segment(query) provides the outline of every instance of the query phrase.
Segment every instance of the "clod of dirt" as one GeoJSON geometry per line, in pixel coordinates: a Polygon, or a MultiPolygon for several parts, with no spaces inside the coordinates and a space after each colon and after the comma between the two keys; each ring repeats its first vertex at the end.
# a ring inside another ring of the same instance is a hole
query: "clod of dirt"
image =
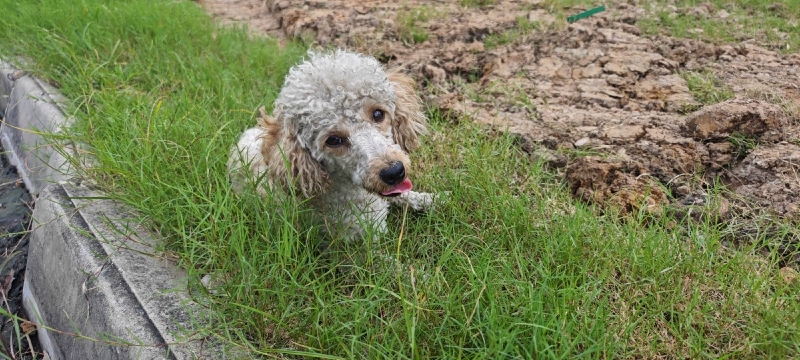
{"type": "Polygon", "coordinates": [[[781,129],[787,125],[787,119],[779,106],[761,101],[753,100],[730,100],[724,102],[705,107],[693,113],[687,118],[685,134],[699,140],[716,140],[725,139],[733,134],[737,134],[756,137],[760,137],[765,141],[781,141],[782,134],[781,129]]]}
{"type": "Polygon", "coordinates": [[[425,65],[423,69],[423,73],[426,78],[430,80],[431,83],[436,84],[441,84],[445,82],[446,78],[446,72],[442,69],[433,65],[425,65]]]}
{"type": "Polygon", "coordinates": [[[635,164],[639,172],[654,177],[663,183],[675,186],[682,184],[689,180],[690,175],[703,171],[702,163],[707,162],[708,154],[706,148],[697,143],[679,143],[657,142],[646,139],[625,147],[626,153],[630,159],[628,163],[635,164]]]}
{"type": "Polygon", "coordinates": [[[760,146],[750,152],[742,162],[734,166],[727,177],[736,193],[765,208],[771,208],[780,216],[800,218],[800,205],[798,201],[800,197],[800,181],[798,177],[800,173],[800,146],[789,143],[781,143],[777,144],[760,146]]]}
{"type": "Polygon", "coordinates": [[[789,267],[784,267],[779,270],[779,274],[782,281],[786,284],[791,285],[797,282],[800,278],[800,273],[793,268],[789,267]]]}
{"type": "Polygon", "coordinates": [[[670,205],[670,209],[677,218],[684,218],[689,217],[697,221],[710,222],[718,222],[726,220],[733,215],[734,205],[723,196],[710,194],[702,188],[695,189],[692,191],[686,186],[681,186],[673,192],[677,199],[670,205]]]}
{"type": "Polygon", "coordinates": [[[710,170],[716,171],[721,169],[734,161],[735,159],[734,153],[736,149],[733,143],[725,141],[726,142],[711,143],[707,144],[708,154],[709,152],[708,160],[706,164],[710,170]]]}
{"type": "Polygon", "coordinates": [[[542,162],[549,167],[554,168],[560,168],[566,166],[568,163],[568,159],[566,155],[557,152],[546,148],[539,148],[530,153],[531,157],[536,160],[542,162]]]}
{"type": "Polygon", "coordinates": [[[662,190],[658,183],[648,176],[633,176],[622,164],[609,162],[597,157],[585,157],[579,159],[567,167],[566,178],[568,184],[573,195],[586,201],[596,203],[602,206],[617,206],[625,213],[635,212],[641,209],[653,213],[659,213],[663,207],[669,203],[666,193],[662,190]]]}

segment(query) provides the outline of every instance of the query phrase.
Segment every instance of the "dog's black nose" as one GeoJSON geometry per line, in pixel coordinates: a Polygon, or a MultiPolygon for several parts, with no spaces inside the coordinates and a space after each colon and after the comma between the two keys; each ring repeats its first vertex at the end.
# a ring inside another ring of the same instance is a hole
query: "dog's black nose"
{"type": "Polygon", "coordinates": [[[400,161],[392,163],[387,167],[380,171],[379,176],[382,181],[389,185],[394,185],[404,180],[406,175],[404,165],[400,161]]]}

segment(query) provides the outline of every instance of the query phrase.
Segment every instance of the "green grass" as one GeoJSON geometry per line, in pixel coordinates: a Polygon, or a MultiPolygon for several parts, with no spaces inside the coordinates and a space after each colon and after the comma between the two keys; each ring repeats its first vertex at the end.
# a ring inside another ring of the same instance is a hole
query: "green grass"
{"type": "Polygon", "coordinates": [[[397,14],[397,29],[399,38],[406,43],[420,43],[424,42],[428,39],[429,35],[425,29],[418,23],[423,23],[433,18],[440,17],[442,16],[431,6],[420,6],[409,9],[400,10],[397,14]]]}
{"type": "Polygon", "coordinates": [[[738,159],[743,159],[758,145],[757,140],[750,136],[744,134],[738,133],[733,133],[728,137],[727,141],[731,143],[734,148],[732,154],[738,159]]]}
{"type": "Polygon", "coordinates": [[[484,39],[485,48],[489,50],[508,44],[515,42],[520,38],[540,28],[539,22],[533,21],[529,21],[524,18],[517,18],[517,26],[499,34],[491,34],[484,39]]]}
{"type": "Polygon", "coordinates": [[[730,99],[734,97],[734,93],[717,78],[713,71],[707,69],[700,71],[684,71],[680,72],[681,77],[687,82],[687,86],[694,99],[698,101],[703,105],[710,105],[722,102],[730,99]]]}
{"type": "Polygon", "coordinates": [[[799,283],[786,283],[779,278],[777,249],[757,257],[762,245],[798,235],[788,224],[781,234],[753,232],[747,246],[735,252],[721,245],[735,230],[712,222],[692,223],[644,214],[623,218],[610,211],[604,213],[572,199],[558,177],[520,151],[511,136],[492,135],[466,121],[451,121],[431,108],[432,133],[419,153],[413,154],[413,177],[419,189],[451,192],[435,213],[423,214],[390,213],[390,232],[368,246],[370,251],[393,254],[428,275],[425,280],[416,272],[412,283],[389,272],[372,272],[360,267],[344,274],[315,250],[321,240],[317,230],[305,228],[296,203],[281,204],[232,193],[225,175],[226,152],[243,129],[254,124],[255,108],[272,103],[288,68],[299,59],[305,49],[249,36],[242,30],[216,28],[195,3],[153,0],[102,1],[92,0],[23,2],[0,0],[7,13],[0,20],[0,34],[3,56],[26,56],[26,68],[60,86],[76,119],[73,136],[97,162],[97,167],[84,170],[114,197],[140,210],[143,220],[165,239],[164,250],[174,253],[189,272],[194,297],[215,317],[207,331],[235,346],[266,354],[298,352],[347,358],[600,358],[709,357],[750,358],[798,356],[799,283]],[[196,284],[205,273],[224,280],[216,294],[207,294],[196,284]]]}
{"type": "MultiPolygon", "coordinates": [[[[676,15],[670,16],[671,12],[666,10],[657,12],[654,17],[642,20],[637,23],[645,34],[653,34],[664,33],[679,37],[694,38],[717,43],[738,43],[750,39],[754,39],[763,46],[786,53],[798,52],[800,48],[800,28],[797,24],[800,19],[800,1],[748,0],[737,0],[733,1],[721,0],[704,1],[694,0],[679,0],[673,4],[679,9],[687,9],[694,8],[702,4],[709,4],[708,15],[699,17],[690,12],[678,11],[676,15]],[[724,19],[716,15],[721,9],[730,14],[724,19]],[[701,29],[702,33],[695,30],[701,29]]],[[[662,6],[666,2],[659,2],[662,6]]]]}
{"type": "Polygon", "coordinates": [[[466,7],[473,7],[482,8],[493,5],[498,1],[496,0],[460,0],[460,2],[461,6],[466,7]]]}

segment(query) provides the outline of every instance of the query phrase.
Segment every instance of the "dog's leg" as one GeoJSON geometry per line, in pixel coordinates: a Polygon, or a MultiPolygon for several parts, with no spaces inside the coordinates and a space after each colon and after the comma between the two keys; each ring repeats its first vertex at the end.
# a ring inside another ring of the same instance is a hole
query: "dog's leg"
{"type": "Polygon", "coordinates": [[[408,205],[411,210],[418,211],[429,211],[435,206],[435,202],[440,201],[440,194],[417,192],[411,191],[392,198],[388,198],[389,202],[394,206],[401,207],[408,205]]]}
{"type": "MultiPolygon", "coordinates": [[[[255,127],[244,131],[236,145],[230,150],[227,165],[228,174],[234,191],[238,193],[244,193],[251,183],[260,181],[266,171],[266,165],[260,151],[263,142],[262,138],[263,134],[263,130],[259,127],[255,127]]],[[[260,195],[265,195],[264,188],[258,185],[257,190],[260,195]]]]}

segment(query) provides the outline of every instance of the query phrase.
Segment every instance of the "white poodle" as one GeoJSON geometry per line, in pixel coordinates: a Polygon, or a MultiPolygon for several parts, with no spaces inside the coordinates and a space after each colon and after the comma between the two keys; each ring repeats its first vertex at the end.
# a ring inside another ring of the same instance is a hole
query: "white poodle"
{"type": "Polygon", "coordinates": [[[240,192],[255,181],[259,194],[293,194],[307,200],[319,215],[320,222],[331,235],[343,235],[347,239],[361,239],[366,233],[365,228],[369,227],[379,232],[386,231],[386,218],[390,204],[410,207],[417,211],[428,209],[435,198],[434,194],[414,192],[407,172],[410,164],[408,153],[419,145],[419,136],[426,132],[426,119],[421,110],[421,103],[414,91],[414,83],[409,77],[394,71],[386,71],[374,58],[342,50],[333,52],[311,53],[306,61],[292,68],[275,103],[273,115],[269,116],[262,110],[258,125],[245,131],[231,152],[228,169],[235,190],[240,192]]]}

